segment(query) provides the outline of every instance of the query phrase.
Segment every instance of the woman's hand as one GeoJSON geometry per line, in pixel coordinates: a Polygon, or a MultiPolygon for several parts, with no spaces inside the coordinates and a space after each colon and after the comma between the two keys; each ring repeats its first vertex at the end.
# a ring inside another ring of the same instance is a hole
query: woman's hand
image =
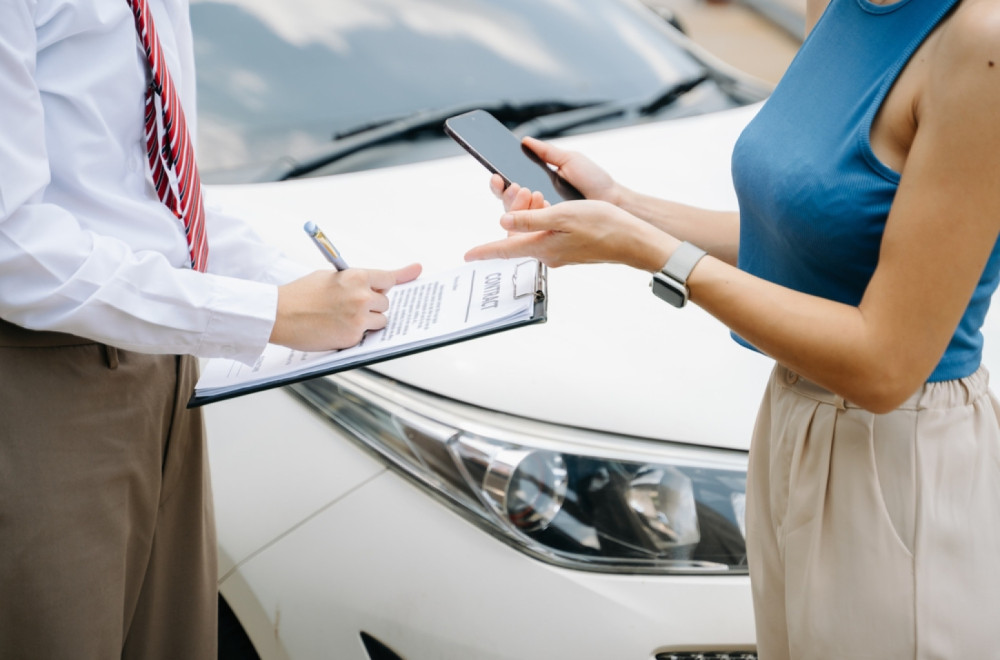
{"type": "MultiPolygon", "coordinates": [[[[530,137],[524,137],[522,143],[547,163],[555,167],[558,174],[574,186],[588,199],[601,200],[617,205],[622,192],[620,187],[610,175],[585,156],[577,152],[565,150],[543,141],[530,137]]],[[[503,201],[505,210],[511,210],[516,190],[512,191],[514,183],[505,190],[502,177],[494,174],[489,185],[494,194],[503,201]]],[[[546,200],[553,203],[560,200],[546,200]]]]}
{"type": "MultiPolygon", "coordinates": [[[[550,206],[549,202],[544,199],[542,193],[524,188],[515,183],[511,183],[505,191],[500,196],[504,203],[504,208],[509,212],[524,210],[539,209],[546,208],[550,206]]],[[[498,184],[502,189],[502,178],[498,175],[494,175],[495,181],[491,181],[491,187],[498,184]]],[[[508,229],[508,236],[512,235],[512,231],[508,229]]]]}
{"type": "Polygon", "coordinates": [[[608,202],[586,200],[565,202],[541,208],[523,205],[536,203],[535,198],[521,189],[514,194],[512,210],[501,218],[501,226],[509,232],[506,239],[475,247],[465,254],[466,261],[496,258],[533,257],[552,267],[573,264],[610,262],[625,264],[648,271],[657,271],[680,242],[608,202]]]}

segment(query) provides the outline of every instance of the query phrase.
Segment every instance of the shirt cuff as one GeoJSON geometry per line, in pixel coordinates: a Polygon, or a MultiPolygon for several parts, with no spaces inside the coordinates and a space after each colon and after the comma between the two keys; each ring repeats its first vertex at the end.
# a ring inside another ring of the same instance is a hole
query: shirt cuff
{"type": "Polygon", "coordinates": [[[278,291],[277,285],[217,276],[212,278],[211,314],[198,350],[199,355],[231,358],[247,364],[253,364],[267,345],[276,318],[278,291]]]}

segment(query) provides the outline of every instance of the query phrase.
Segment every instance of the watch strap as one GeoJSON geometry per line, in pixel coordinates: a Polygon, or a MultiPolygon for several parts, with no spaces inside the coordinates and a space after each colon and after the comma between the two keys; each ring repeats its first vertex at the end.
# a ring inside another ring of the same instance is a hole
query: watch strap
{"type": "Polygon", "coordinates": [[[695,265],[708,253],[689,242],[682,242],[679,247],[675,250],[661,270],[662,273],[682,284],[686,284],[688,278],[695,265]]]}

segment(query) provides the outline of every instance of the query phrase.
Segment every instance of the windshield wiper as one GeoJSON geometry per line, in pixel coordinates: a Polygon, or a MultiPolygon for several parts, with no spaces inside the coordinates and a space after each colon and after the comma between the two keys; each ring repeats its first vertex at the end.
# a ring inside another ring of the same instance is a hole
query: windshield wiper
{"type": "Polygon", "coordinates": [[[442,129],[444,121],[452,116],[476,109],[485,109],[502,122],[509,124],[521,124],[539,116],[556,115],[601,105],[597,102],[570,103],[559,101],[547,101],[520,105],[507,103],[492,105],[472,104],[422,111],[401,117],[371,122],[337,133],[331,146],[306,160],[297,162],[290,159],[283,159],[269,173],[269,180],[288,180],[306,175],[353,154],[378,145],[412,138],[427,132],[443,133],[442,129]]]}
{"type": "Polygon", "coordinates": [[[557,136],[578,127],[630,114],[638,116],[650,116],[671,105],[693,89],[710,79],[709,74],[702,74],[670,86],[654,95],[633,99],[601,103],[549,116],[536,117],[516,126],[513,131],[520,136],[528,135],[539,138],[547,138],[557,136]]]}
{"type": "Polygon", "coordinates": [[[670,105],[687,93],[710,78],[708,74],[703,74],[676,84],[652,96],[620,101],[586,102],[545,101],[522,104],[503,103],[494,105],[470,104],[416,112],[410,115],[371,122],[337,133],[329,148],[303,161],[296,161],[289,158],[282,159],[268,171],[267,180],[286,180],[305,176],[351,155],[378,145],[414,138],[421,134],[430,132],[443,134],[442,127],[445,120],[452,116],[476,109],[485,109],[503,123],[516,127],[512,130],[520,136],[529,135],[541,138],[552,137],[581,126],[629,114],[649,116],[670,105]]]}

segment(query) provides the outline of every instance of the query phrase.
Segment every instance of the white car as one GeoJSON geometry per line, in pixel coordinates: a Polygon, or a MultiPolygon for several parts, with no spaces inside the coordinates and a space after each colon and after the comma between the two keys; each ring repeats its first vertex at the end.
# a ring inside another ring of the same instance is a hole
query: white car
{"type": "MultiPolygon", "coordinates": [[[[223,657],[370,660],[639,660],[757,658],[743,534],[746,460],[753,420],[772,362],[735,344],[724,327],[694,305],[678,310],[651,296],[648,275],[618,266],[581,266],[548,271],[548,321],[357,370],[208,405],[206,410],[219,541],[223,657]]],[[[439,132],[444,117],[481,105],[515,127],[582,151],[632,188],[710,208],[735,209],[729,170],[731,146],[767,91],[714,64],[661,19],[630,0],[497,0],[489,2],[430,0],[271,3],[254,0],[196,1],[192,4],[200,76],[201,155],[211,201],[248,218],[263,237],[317,268],[329,267],[301,229],[306,220],[320,224],[353,266],[392,268],[419,260],[429,272],[457,266],[467,248],[500,237],[501,206],[488,190],[488,172],[439,132]],[[435,52],[411,51],[419,41],[438,45],[435,52]],[[493,56],[518,72],[497,73],[493,56]]],[[[986,358],[1000,372],[996,350],[986,358]]]]}

